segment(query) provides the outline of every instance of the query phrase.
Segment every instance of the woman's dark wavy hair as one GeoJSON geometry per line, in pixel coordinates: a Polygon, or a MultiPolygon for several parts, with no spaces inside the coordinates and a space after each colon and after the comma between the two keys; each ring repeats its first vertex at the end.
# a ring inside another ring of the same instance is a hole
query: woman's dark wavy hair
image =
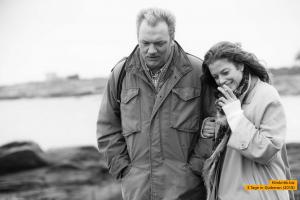
{"type": "Polygon", "coordinates": [[[209,84],[214,85],[216,85],[215,81],[211,75],[208,66],[214,62],[221,59],[226,59],[230,62],[231,62],[237,66],[237,64],[243,64],[244,66],[244,70],[247,70],[251,75],[255,75],[259,77],[260,79],[261,80],[265,82],[270,83],[270,78],[268,73],[265,67],[261,64],[260,63],[255,55],[251,53],[247,52],[242,49],[240,44],[224,41],[216,44],[212,47],[211,48],[205,55],[202,67],[203,71],[204,80],[209,84]]]}

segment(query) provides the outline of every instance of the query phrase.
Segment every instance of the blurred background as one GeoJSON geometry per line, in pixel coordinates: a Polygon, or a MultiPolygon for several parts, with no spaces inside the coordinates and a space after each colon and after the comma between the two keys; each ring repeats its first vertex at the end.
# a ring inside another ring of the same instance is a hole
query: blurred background
{"type": "Polygon", "coordinates": [[[299,119],[300,107],[300,0],[260,0],[245,1],[231,0],[221,1],[213,0],[209,1],[133,0],[129,1],[113,0],[109,1],[91,0],[0,0],[0,199],[120,199],[119,185],[111,179],[96,148],[96,122],[103,91],[110,71],[118,61],[129,54],[137,43],[135,22],[138,11],[143,8],[150,7],[166,8],[175,14],[177,20],[175,38],[186,51],[202,58],[207,50],[217,42],[225,40],[241,43],[245,49],[256,54],[272,75],[273,83],[281,95],[288,121],[287,142],[293,177],[299,179],[300,175],[300,166],[298,153],[300,149],[299,119]]]}

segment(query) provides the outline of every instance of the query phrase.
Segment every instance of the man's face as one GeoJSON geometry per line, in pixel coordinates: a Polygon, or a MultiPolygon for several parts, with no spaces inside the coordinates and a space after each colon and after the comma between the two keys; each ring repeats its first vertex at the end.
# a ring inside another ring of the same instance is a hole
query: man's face
{"type": "Polygon", "coordinates": [[[169,57],[171,52],[172,40],[170,37],[167,24],[164,22],[159,22],[154,26],[149,25],[145,20],[141,23],[138,34],[138,41],[142,58],[150,69],[158,69],[162,67],[167,61],[169,57]]]}

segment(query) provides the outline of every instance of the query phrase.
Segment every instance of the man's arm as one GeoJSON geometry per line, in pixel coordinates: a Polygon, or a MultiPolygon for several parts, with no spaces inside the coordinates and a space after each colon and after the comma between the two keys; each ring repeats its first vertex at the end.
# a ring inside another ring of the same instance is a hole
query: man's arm
{"type": "Polygon", "coordinates": [[[117,83],[119,76],[118,72],[118,68],[122,67],[122,61],[115,67],[110,76],[103,96],[99,114],[97,122],[97,142],[100,153],[104,155],[110,174],[117,179],[122,178],[123,171],[127,168],[130,163],[130,161],[126,145],[125,139],[122,134],[121,120],[120,115],[120,106],[117,100],[117,83]]]}
{"type": "Polygon", "coordinates": [[[192,152],[192,154],[189,160],[189,164],[191,169],[194,173],[198,175],[202,175],[202,170],[205,160],[209,158],[212,152],[213,142],[214,144],[213,139],[209,139],[203,138],[200,136],[198,139],[196,144],[192,152]]]}
{"type": "Polygon", "coordinates": [[[208,117],[216,116],[215,115],[216,111],[214,101],[215,103],[215,96],[214,98],[215,89],[210,86],[205,82],[203,78],[201,78],[202,89],[201,92],[201,101],[200,112],[200,122],[199,132],[196,138],[195,139],[195,144],[192,148],[191,155],[189,160],[189,164],[193,172],[199,175],[201,175],[203,166],[206,159],[208,159],[211,155],[213,150],[214,140],[213,138],[205,138],[201,137],[201,133],[200,133],[203,121],[208,117]]]}

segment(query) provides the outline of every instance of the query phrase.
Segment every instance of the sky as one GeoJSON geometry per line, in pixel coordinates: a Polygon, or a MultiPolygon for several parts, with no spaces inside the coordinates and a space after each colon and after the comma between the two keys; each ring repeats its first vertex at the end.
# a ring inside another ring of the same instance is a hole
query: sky
{"type": "Polygon", "coordinates": [[[148,7],[157,7],[169,9],[177,18],[175,38],[186,51],[202,58],[208,49],[217,42],[226,40],[241,43],[245,49],[256,54],[259,59],[268,67],[277,67],[290,66],[294,64],[296,55],[300,50],[300,0],[211,0],[207,1],[197,0],[176,1],[171,0],[56,0],[0,0],[0,85],[7,85],[30,81],[43,81],[47,74],[54,73],[62,77],[77,74],[82,78],[105,77],[109,75],[110,71],[117,62],[125,56],[129,55],[137,43],[135,19],[139,10],[148,7]]]}

